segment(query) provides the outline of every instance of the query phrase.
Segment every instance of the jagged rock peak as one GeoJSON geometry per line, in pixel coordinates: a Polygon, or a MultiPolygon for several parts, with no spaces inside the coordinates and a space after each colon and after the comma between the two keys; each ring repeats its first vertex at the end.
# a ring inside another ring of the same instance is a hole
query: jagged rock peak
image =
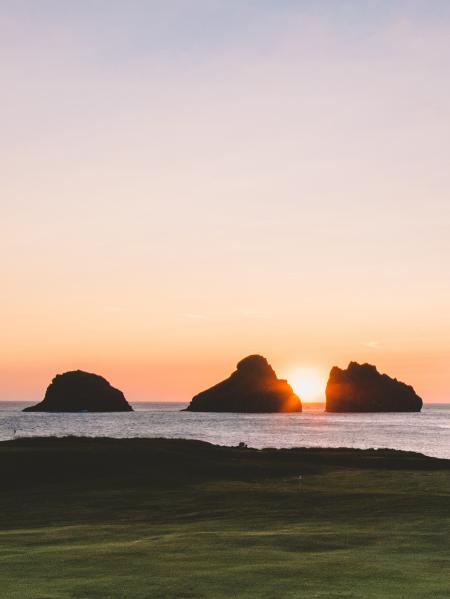
{"type": "Polygon", "coordinates": [[[375,366],[367,363],[361,364],[351,361],[346,369],[341,369],[335,366],[331,370],[326,389],[326,411],[333,412],[411,412],[420,411],[423,404],[422,400],[415,392],[413,387],[390,377],[386,374],[380,374],[375,366]]]}
{"type": "Polygon", "coordinates": [[[274,370],[263,356],[255,354],[248,356],[239,362],[236,369],[228,378],[194,397],[186,410],[190,411],[233,412],[251,413],[264,412],[298,412],[302,410],[301,401],[294,393],[290,385],[284,380],[278,379],[274,370]]]}

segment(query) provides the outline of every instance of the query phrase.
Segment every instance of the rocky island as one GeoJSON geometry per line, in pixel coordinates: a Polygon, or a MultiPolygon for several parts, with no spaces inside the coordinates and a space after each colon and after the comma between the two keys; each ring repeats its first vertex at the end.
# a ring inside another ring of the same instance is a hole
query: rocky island
{"type": "Polygon", "coordinates": [[[193,398],[187,410],[201,412],[228,412],[251,413],[290,412],[302,412],[302,405],[300,400],[286,380],[278,379],[275,372],[264,357],[257,355],[251,355],[240,361],[237,365],[237,369],[227,379],[200,393],[193,398]]]}
{"type": "Polygon", "coordinates": [[[347,369],[341,369],[337,367],[332,368],[326,388],[326,412],[417,412],[421,410],[423,404],[422,399],[415,393],[414,388],[387,375],[379,373],[376,367],[370,364],[360,364],[351,361],[347,369]]]}
{"type": "Polygon", "coordinates": [[[35,405],[24,409],[25,412],[123,412],[133,410],[121,391],[111,386],[106,379],[98,375],[78,370],[57,375],[48,387],[43,401],[35,405]]]}

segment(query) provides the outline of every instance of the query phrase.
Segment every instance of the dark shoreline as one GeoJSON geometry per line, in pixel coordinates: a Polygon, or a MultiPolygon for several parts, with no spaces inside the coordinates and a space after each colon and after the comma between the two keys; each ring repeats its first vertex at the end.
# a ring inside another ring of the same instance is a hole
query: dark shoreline
{"type": "Polygon", "coordinates": [[[165,438],[123,438],[66,436],[62,437],[25,437],[0,442],[0,477],[14,485],[25,486],[52,480],[80,482],[94,475],[104,480],[112,476],[116,481],[136,478],[183,480],[190,477],[213,478],[219,476],[246,478],[263,471],[265,476],[276,477],[281,474],[296,473],[300,470],[311,471],[328,467],[344,467],[370,469],[409,470],[426,470],[450,469],[450,460],[427,456],[420,453],[391,449],[321,448],[316,447],[270,448],[259,449],[245,446],[221,446],[198,440],[165,438]]]}

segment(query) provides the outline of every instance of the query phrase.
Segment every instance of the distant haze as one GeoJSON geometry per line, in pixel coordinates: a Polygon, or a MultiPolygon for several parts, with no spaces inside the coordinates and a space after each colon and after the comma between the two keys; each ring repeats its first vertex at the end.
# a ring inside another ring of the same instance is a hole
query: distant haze
{"type": "Polygon", "coordinates": [[[437,0],[379,1],[198,0],[62,2],[55,0],[2,0],[0,7],[0,107],[1,297],[0,399],[40,399],[54,374],[78,368],[102,374],[130,400],[189,400],[193,394],[228,376],[239,359],[252,352],[265,355],[280,377],[304,368],[327,374],[332,365],[346,366],[350,360],[375,363],[380,370],[411,384],[426,402],[450,400],[450,2],[437,0]]]}

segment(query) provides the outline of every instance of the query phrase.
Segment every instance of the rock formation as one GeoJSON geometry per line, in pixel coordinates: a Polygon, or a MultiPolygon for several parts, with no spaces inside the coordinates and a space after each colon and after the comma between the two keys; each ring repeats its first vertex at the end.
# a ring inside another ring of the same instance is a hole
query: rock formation
{"type": "Polygon", "coordinates": [[[24,411],[61,412],[109,412],[132,411],[132,407],[128,403],[121,391],[111,386],[107,380],[98,375],[77,370],[58,375],[53,379],[47,390],[43,401],[33,406],[24,409],[24,411]]]}
{"type": "Polygon", "coordinates": [[[294,394],[292,389],[286,380],[278,379],[274,371],[265,358],[258,355],[251,355],[240,361],[237,365],[237,370],[228,378],[194,397],[186,410],[190,411],[211,412],[239,412],[243,413],[286,412],[300,412],[302,408],[301,402],[298,396],[294,394]]]}
{"type": "Polygon", "coordinates": [[[375,366],[368,364],[359,364],[351,361],[348,368],[344,370],[337,367],[332,367],[326,389],[326,411],[331,412],[416,412],[421,410],[423,401],[415,392],[413,387],[378,372],[375,366]]]}

